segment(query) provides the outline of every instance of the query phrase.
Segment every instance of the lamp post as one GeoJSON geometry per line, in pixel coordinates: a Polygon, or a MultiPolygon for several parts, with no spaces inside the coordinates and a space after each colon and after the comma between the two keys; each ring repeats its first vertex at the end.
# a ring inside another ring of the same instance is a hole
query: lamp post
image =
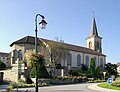
{"type": "Polygon", "coordinates": [[[106,72],[103,72],[104,79],[105,81],[106,72]]]}
{"type": "MultiPolygon", "coordinates": [[[[35,17],[35,49],[36,55],[38,51],[37,50],[37,31],[38,33],[37,26],[37,18],[39,15],[42,19],[40,23],[39,23],[41,27],[41,29],[45,29],[47,23],[44,19],[46,18],[42,15],[40,14],[37,14],[35,17]]],[[[36,81],[35,88],[35,92],[38,92],[38,66],[36,61],[36,76],[35,74],[36,81]]]]}

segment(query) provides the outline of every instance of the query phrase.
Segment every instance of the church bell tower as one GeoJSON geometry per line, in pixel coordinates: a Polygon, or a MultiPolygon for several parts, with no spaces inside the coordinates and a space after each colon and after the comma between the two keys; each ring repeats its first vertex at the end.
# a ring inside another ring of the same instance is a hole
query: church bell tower
{"type": "Polygon", "coordinates": [[[93,16],[92,23],[92,27],[90,36],[86,38],[87,44],[87,48],[89,48],[98,52],[102,53],[102,44],[101,43],[102,37],[98,36],[97,28],[95,18],[95,16],[93,16]]]}

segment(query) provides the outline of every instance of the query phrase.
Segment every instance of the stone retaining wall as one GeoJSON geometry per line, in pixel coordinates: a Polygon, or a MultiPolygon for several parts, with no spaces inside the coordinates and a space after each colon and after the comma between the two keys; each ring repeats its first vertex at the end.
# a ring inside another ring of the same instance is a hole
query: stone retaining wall
{"type": "Polygon", "coordinates": [[[16,76],[17,76],[16,72],[14,72],[11,70],[2,70],[3,73],[4,71],[4,75],[3,80],[12,81],[12,82],[16,82],[16,76]]]}

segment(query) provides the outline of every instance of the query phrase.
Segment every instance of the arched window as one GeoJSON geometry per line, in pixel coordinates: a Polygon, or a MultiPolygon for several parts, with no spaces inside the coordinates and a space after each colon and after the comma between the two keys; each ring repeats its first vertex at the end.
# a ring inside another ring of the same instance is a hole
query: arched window
{"type": "Polygon", "coordinates": [[[79,53],[77,56],[77,66],[80,66],[81,64],[81,55],[79,53]]]}
{"type": "Polygon", "coordinates": [[[99,50],[99,42],[97,40],[97,47],[99,50]]]}
{"type": "Polygon", "coordinates": [[[86,60],[85,58],[86,62],[85,64],[88,68],[89,66],[89,56],[86,56],[86,60]]]}
{"type": "Polygon", "coordinates": [[[103,68],[103,58],[100,58],[100,67],[103,68]]]}
{"type": "Polygon", "coordinates": [[[22,50],[19,50],[18,52],[18,56],[19,60],[22,60],[22,50]]]}
{"type": "Polygon", "coordinates": [[[67,66],[71,66],[72,64],[72,56],[70,52],[67,56],[67,66]]]}
{"type": "Polygon", "coordinates": [[[89,48],[92,48],[92,42],[90,40],[89,44],[89,48]]]}

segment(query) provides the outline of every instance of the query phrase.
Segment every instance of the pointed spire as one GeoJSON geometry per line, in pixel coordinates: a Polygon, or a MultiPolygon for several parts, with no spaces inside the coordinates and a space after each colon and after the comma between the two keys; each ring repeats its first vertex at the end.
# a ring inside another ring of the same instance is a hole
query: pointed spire
{"type": "Polygon", "coordinates": [[[94,36],[98,36],[97,28],[95,19],[95,15],[93,15],[92,24],[91,36],[96,35],[94,36]]]}

